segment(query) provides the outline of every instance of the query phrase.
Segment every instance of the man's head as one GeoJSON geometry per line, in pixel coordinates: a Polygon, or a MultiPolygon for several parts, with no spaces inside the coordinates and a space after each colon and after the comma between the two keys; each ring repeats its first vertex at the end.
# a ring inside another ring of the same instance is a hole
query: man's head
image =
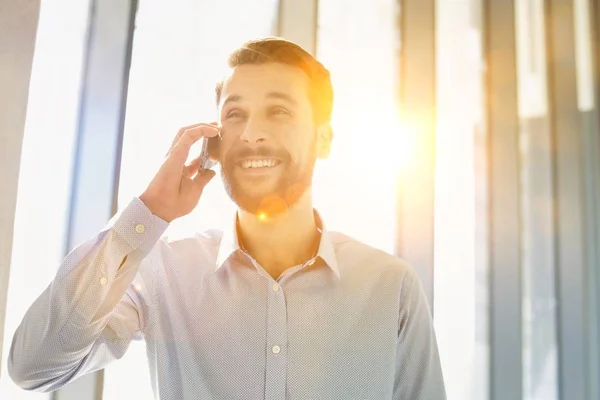
{"type": "Polygon", "coordinates": [[[294,43],[279,38],[269,38],[248,42],[230,55],[228,62],[231,73],[215,88],[222,133],[219,155],[223,180],[228,194],[241,209],[253,213],[279,214],[297,202],[311,185],[316,158],[326,158],[329,154],[332,133],[330,123],[333,100],[333,92],[329,72],[312,56],[294,43]]]}

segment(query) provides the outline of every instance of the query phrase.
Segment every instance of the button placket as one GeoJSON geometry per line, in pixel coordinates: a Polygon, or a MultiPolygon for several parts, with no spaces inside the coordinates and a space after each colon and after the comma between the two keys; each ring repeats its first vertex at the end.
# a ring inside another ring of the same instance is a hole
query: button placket
{"type": "Polygon", "coordinates": [[[271,279],[268,287],[267,308],[267,322],[266,347],[267,351],[266,376],[266,389],[265,387],[266,398],[285,398],[285,387],[287,372],[286,368],[287,362],[287,354],[286,350],[287,338],[287,311],[286,307],[285,294],[281,285],[271,279]]]}

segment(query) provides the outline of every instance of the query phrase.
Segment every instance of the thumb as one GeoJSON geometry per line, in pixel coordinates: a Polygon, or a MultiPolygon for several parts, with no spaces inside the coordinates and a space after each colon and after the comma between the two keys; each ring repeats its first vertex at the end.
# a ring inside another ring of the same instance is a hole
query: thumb
{"type": "Polygon", "coordinates": [[[194,183],[201,191],[216,174],[216,172],[210,169],[207,169],[202,172],[197,173],[193,180],[194,183]]]}

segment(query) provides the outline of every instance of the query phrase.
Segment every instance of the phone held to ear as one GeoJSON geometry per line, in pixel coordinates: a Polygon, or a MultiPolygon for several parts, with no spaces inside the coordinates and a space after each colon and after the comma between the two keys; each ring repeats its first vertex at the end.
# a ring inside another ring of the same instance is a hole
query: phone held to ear
{"type": "Polygon", "coordinates": [[[199,161],[198,172],[201,173],[208,169],[212,169],[218,162],[216,160],[218,153],[218,146],[221,139],[221,131],[217,136],[209,138],[205,137],[201,138],[202,142],[201,152],[199,157],[199,161]]]}

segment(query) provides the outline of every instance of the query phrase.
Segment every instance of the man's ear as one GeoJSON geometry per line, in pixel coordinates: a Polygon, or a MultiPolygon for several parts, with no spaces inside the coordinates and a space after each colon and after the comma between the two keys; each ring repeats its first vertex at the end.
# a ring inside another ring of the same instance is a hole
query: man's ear
{"type": "Polygon", "coordinates": [[[328,158],[330,153],[332,138],[333,140],[333,131],[331,125],[328,123],[324,123],[317,126],[317,158],[324,159],[328,158]]]}

